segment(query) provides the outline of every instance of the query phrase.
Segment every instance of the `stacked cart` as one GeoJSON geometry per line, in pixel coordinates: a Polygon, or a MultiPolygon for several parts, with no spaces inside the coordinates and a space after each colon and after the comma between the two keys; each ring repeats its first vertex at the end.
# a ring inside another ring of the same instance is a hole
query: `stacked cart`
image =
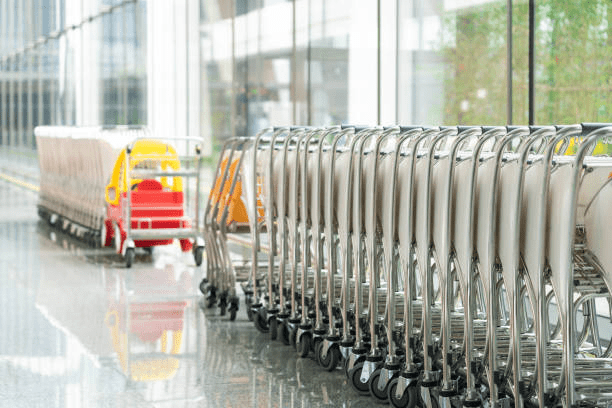
{"type": "Polygon", "coordinates": [[[208,277],[201,287],[213,304],[218,292],[230,297],[236,308],[235,280],[243,281],[249,315],[258,330],[293,346],[301,357],[312,355],[324,369],[332,371],[340,365],[355,391],[399,407],[612,406],[612,349],[610,319],[612,284],[612,249],[607,238],[612,226],[612,158],[593,154],[594,148],[612,134],[612,126],[597,124],[550,127],[386,127],[270,128],[253,137],[230,140],[223,150],[205,217],[208,277]],[[247,226],[252,252],[248,262],[237,265],[228,248],[228,235],[247,226]]]}
{"type": "Polygon", "coordinates": [[[202,262],[204,241],[199,228],[199,219],[201,152],[202,139],[186,137],[163,138],[152,134],[145,126],[84,127],[42,126],[35,129],[41,176],[38,210],[41,217],[95,246],[114,246],[117,253],[123,255],[127,266],[133,265],[136,247],[148,249],[160,245],[167,245],[178,239],[184,252],[192,249],[197,266],[202,262]]]}

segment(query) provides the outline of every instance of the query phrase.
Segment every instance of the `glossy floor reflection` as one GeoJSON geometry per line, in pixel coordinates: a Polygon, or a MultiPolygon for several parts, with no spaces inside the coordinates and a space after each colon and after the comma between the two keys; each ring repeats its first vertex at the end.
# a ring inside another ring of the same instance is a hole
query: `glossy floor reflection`
{"type": "Polygon", "coordinates": [[[203,270],[194,266],[192,255],[181,253],[178,247],[156,248],[152,254],[139,253],[134,267],[129,271],[111,249],[94,249],[39,221],[36,212],[37,193],[0,179],[0,313],[0,407],[323,407],[364,407],[373,405],[369,398],[360,398],[351,390],[341,372],[328,373],[323,371],[310,359],[299,359],[293,350],[258,333],[246,316],[243,304],[235,322],[230,322],[215,310],[203,310],[200,306],[201,297],[197,289],[203,270]]]}

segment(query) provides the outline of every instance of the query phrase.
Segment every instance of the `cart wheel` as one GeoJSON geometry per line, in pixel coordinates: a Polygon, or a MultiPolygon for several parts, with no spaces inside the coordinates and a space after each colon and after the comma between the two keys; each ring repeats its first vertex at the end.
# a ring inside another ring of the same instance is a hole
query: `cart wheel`
{"type": "Polygon", "coordinates": [[[367,382],[363,383],[360,378],[363,368],[363,361],[355,365],[349,372],[349,378],[351,385],[360,395],[367,396],[369,395],[369,387],[367,382]]]}
{"type": "Polygon", "coordinates": [[[121,233],[120,229],[118,224],[114,223],[114,240],[115,248],[116,252],[120,254],[122,250],[122,245],[123,245],[121,233]]]}
{"type": "Polygon", "coordinates": [[[236,318],[237,313],[239,309],[239,304],[240,300],[237,296],[233,295],[234,296],[230,296],[229,305],[228,312],[229,310],[230,317],[230,321],[234,321],[236,318]]]}
{"type": "Polygon", "coordinates": [[[207,291],[207,283],[208,283],[206,279],[204,279],[200,282],[199,286],[200,292],[204,295],[206,295],[207,291]]]}
{"type": "Polygon", "coordinates": [[[349,368],[350,358],[347,358],[343,360],[343,371],[348,380],[349,378],[349,372],[350,372],[349,368]]]}
{"type": "MultiPolygon", "coordinates": [[[[321,366],[321,360],[322,360],[321,356],[323,344],[323,341],[319,341],[321,342],[317,342],[314,346],[315,361],[321,366]]],[[[328,354],[329,356],[329,352],[328,350],[328,354]]]]}
{"type": "Polygon", "coordinates": [[[293,327],[295,328],[290,329],[289,331],[289,335],[290,345],[294,348],[292,349],[297,350],[297,328],[293,327]]]}
{"type": "Polygon", "coordinates": [[[210,309],[214,307],[216,303],[216,296],[212,295],[211,295],[207,298],[207,308],[210,309]]]}
{"type": "Polygon", "coordinates": [[[382,370],[378,369],[371,374],[368,384],[371,397],[372,396],[379,402],[388,402],[388,395],[389,381],[383,390],[379,390],[378,386],[379,378],[382,370]]]}
{"type": "Polygon", "coordinates": [[[396,391],[399,379],[397,377],[389,382],[387,389],[388,399],[392,406],[396,408],[415,408],[417,405],[418,396],[417,387],[413,385],[407,387],[404,391],[403,395],[399,399],[396,395],[396,391]]]}
{"type": "Polygon", "coordinates": [[[194,258],[196,266],[200,266],[202,264],[203,258],[203,254],[204,248],[201,246],[199,246],[195,249],[194,254],[194,258]]]}
{"type": "Polygon", "coordinates": [[[307,357],[310,351],[311,343],[311,338],[309,334],[303,333],[300,340],[296,345],[296,350],[299,356],[303,358],[307,357]]]}
{"type": "Polygon", "coordinates": [[[127,248],[126,251],[125,255],[126,267],[130,269],[134,261],[135,256],[135,252],[134,248],[127,248]]]}
{"type": "Polygon", "coordinates": [[[290,345],[290,331],[285,322],[282,322],[278,327],[278,333],[277,335],[281,340],[284,345],[290,345]]]}
{"type": "Polygon", "coordinates": [[[269,332],[270,329],[264,317],[259,313],[252,313],[253,320],[258,331],[265,334],[269,332]]]}
{"type": "Polygon", "coordinates": [[[269,321],[269,328],[270,340],[274,341],[275,340],[277,339],[278,333],[278,321],[276,317],[277,316],[272,316],[272,317],[269,321]]]}
{"type": "Polygon", "coordinates": [[[335,370],[341,358],[341,354],[338,345],[334,344],[329,348],[325,357],[322,356],[323,346],[323,342],[318,344],[318,345],[315,351],[317,360],[321,366],[326,370],[330,372],[335,370]]]}
{"type": "Polygon", "coordinates": [[[319,362],[318,361],[316,355],[316,351],[319,346],[319,345],[323,343],[323,341],[322,337],[315,337],[312,339],[312,343],[311,346],[312,350],[315,354],[315,361],[319,362]]]}

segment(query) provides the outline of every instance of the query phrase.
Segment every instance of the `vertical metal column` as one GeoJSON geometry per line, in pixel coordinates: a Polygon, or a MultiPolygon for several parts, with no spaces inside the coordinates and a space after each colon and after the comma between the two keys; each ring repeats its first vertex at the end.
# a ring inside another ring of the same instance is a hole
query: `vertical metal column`
{"type": "Polygon", "coordinates": [[[14,127],[15,123],[14,88],[13,78],[16,75],[15,70],[14,56],[9,57],[7,65],[8,81],[7,91],[8,113],[7,118],[8,124],[7,128],[8,132],[8,141],[7,145],[13,147],[15,146],[15,131],[14,127]]]}
{"type": "Polygon", "coordinates": [[[507,64],[507,80],[506,84],[507,88],[507,124],[513,124],[513,111],[512,107],[513,101],[513,65],[512,61],[513,53],[513,39],[512,35],[513,19],[512,0],[507,0],[507,48],[506,52],[507,64]]]}
{"type": "Polygon", "coordinates": [[[17,1],[16,10],[16,20],[17,24],[16,31],[16,36],[15,49],[17,50],[16,69],[17,101],[16,110],[17,108],[16,139],[16,146],[22,147],[24,131],[23,122],[24,117],[23,106],[24,83],[27,77],[26,62],[25,53],[23,52],[24,36],[24,31],[21,29],[24,18],[23,7],[23,1],[17,1]]]}
{"type": "Polygon", "coordinates": [[[26,58],[24,52],[17,53],[16,62],[16,81],[17,103],[16,107],[17,111],[16,136],[16,146],[23,147],[23,136],[24,132],[23,123],[24,114],[23,109],[23,104],[24,82],[26,81],[27,71],[25,62],[26,58]]]}
{"type": "MultiPolygon", "coordinates": [[[[31,47],[27,53],[26,61],[27,65],[27,111],[25,131],[25,141],[28,148],[34,148],[33,122],[34,115],[33,112],[33,92],[34,54],[35,50],[31,47]]],[[[25,0],[26,20],[25,25],[27,32],[25,38],[26,45],[28,46],[32,44],[34,37],[35,39],[36,28],[33,23],[33,8],[32,6],[33,0],[25,0]]]]}
{"type": "Polygon", "coordinates": [[[292,0],[292,44],[291,71],[291,79],[290,88],[292,108],[292,123],[297,125],[297,86],[296,82],[297,78],[297,61],[296,28],[296,0],[292,0]]]}
{"type": "Polygon", "coordinates": [[[534,125],[535,121],[535,78],[534,74],[535,66],[535,15],[535,0],[529,0],[529,38],[528,67],[529,75],[528,80],[529,120],[528,118],[529,125],[534,125]]]}
{"type": "Polygon", "coordinates": [[[0,61],[0,145],[7,145],[7,114],[8,116],[7,107],[7,95],[6,78],[8,69],[8,66],[3,58],[0,61]]]}
{"type": "MultiPolygon", "coordinates": [[[[231,135],[234,137],[238,136],[236,133],[236,71],[235,44],[236,44],[235,27],[235,2],[231,0],[230,4],[231,20],[231,67],[232,71],[231,80],[231,84],[230,119],[230,125],[231,135]]],[[[214,139],[209,142],[214,146],[214,139]]]]}
{"type": "MultiPolygon", "coordinates": [[[[123,69],[120,71],[123,72],[123,78],[120,79],[121,89],[121,102],[122,112],[120,124],[128,125],[128,103],[127,103],[129,70],[127,59],[127,33],[128,29],[127,24],[128,12],[127,8],[124,3],[120,9],[120,11],[123,15],[122,22],[122,43],[121,45],[123,53],[123,69]]],[[[185,110],[188,112],[188,109],[185,110]]]]}
{"type": "Polygon", "coordinates": [[[381,125],[381,57],[382,53],[381,46],[381,1],[377,0],[377,124],[381,125]]]}
{"type": "MultiPolygon", "coordinates": [[[[7,145],[14,146],[15,144],[14,123],[15,125],[14,98],[14,94],[13,96],[14,88],[13,79],[16,75],[14,72],[14,65],[15,55],[13,54],[9,56],[7,65],[8,81],[7,93],[8,111],[8,141],[7,145]]],[[[7,21],[7,50],[16,50],[16,44],[14,36],[15,27],[14,26],[14,18],[11,18],[15,9],[15,0],[8,0],[7,15],[6,17],[7,21]]]]}
{"type": "Polygon", "coordinates": [[[307,64],[307,84],[306,88],[307,100],[307,124],[312,127],[312,100],[311,77],[311,23],[312,25],[311,15],[312,9],[311,4],[312,0],[308,0],[308,5],[307,9],[308,17],[308,23],[307,30],[308,34],[307,45],[307,56],[306,60],[307,64]]]}
{"type": "Polygon", "coordinates": [[[0,146],[7,144],[6,118],[7,114],[6,109],[6,88],[5,84],[7,79],[7,75],[8,67],[4,58],[6,51],[7,34],[5,30],[7,29],[7,0],[0,0],[0,146]]]}
{"type": "MultiPolygon", "coordinates": [[[[37,120],[38,125],[43,125],[44,117],[44,99],[43,95],[44,91],[43,84],[43,63],[45,60],[43,56],[46,49],[46,44],[43,44],[36,47],[36,52],[38,64],[37,65],[38,98],[38,102],[37,106],[38,110],[38,122],[37,120]]],[[[44,35],[43,30],[43,10],[42,6],[37,8],[38,16],[38,38],[40,38],[44,35]]]]}

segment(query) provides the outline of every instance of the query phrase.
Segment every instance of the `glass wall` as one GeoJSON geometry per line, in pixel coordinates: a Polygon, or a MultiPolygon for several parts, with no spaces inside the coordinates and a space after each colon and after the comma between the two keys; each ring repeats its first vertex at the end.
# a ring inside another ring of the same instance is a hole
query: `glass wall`
{"type": "Polygon", "coordinates": [[[350,122],[361,124],[527,124],[532,116],[536,124],[569,123],[584,121],[612,121],[612,64],[612,6],[608,0],[534,0],[534,84],[529,83],[529,0],[178,0],[174,2],[143,0],[0,0],[0,144],[18,147],[33,147],[33,128],[40,124],[92,125],[103,124],[147,124],[159,132],[203,136],[206,154],[213,156],[225,139],[234,135],[251,135],[266,126],[292,124],[319,126],[350,122]]]}
{"type": "Polygon", "coordinates": [[[368,124],[529,124],[530,98],[535,106],[535,124],[572,123],[583,121],[612,121],[610,82],[612,66],[612,25],[608,23],[612,7],[606,0],[568,2],[560,0],[535,0],[535,93],[529,93],[529,0],[415,0],[380,2],[373,0],[223,0],[201,1],[201,55],[203,76],[201,122],[218,145],[229,135],[253,134],[265,126],[290,123],[316,126],[349,122],[368,124]]]}
{"type": "Polygon", "coordinates": [[[484,1],[477,2],[466,0],[438,0],[434,1],[417,0],[410,2],[401,2],[399,9],[399,62],[398,79],[400,92],[398,98],[399,121],[403,123],[452,124],[505,124],[507,100],[506,77],[507,73],[506,52],[507,41],[506,0],[484,1]]]}
{"type": "Polygon", "coordinates": [[[293,124],[320,126],[348,122],[373,123],[377,121],[377,93],[378,89],[377,54],[377,0],[371,0],[248,0],[202,0],[200,4],[201,101],[201,123],[203,135],[210,134],[217,149],[228,136],[235,135],[250,135],[267,126],[293,124]]]}
{"type": "Polygon", "coordinates": [[[569,2],[558,0],[536,0],[535,23],[536,27],[535,36],[535,120],[539,123],[571,123],[585,121],[612,122],[612,2],[605,0],[577,0],[569,2]]]}
{"type": "Polygon", "coordinates": [[[72,0],[0,0],[0,117],[0,144],[19,149],[32,149],[35,145],[33,129],[39,125],[147,124],[146,2],[96,0],[92,1],[72,0]]]}

